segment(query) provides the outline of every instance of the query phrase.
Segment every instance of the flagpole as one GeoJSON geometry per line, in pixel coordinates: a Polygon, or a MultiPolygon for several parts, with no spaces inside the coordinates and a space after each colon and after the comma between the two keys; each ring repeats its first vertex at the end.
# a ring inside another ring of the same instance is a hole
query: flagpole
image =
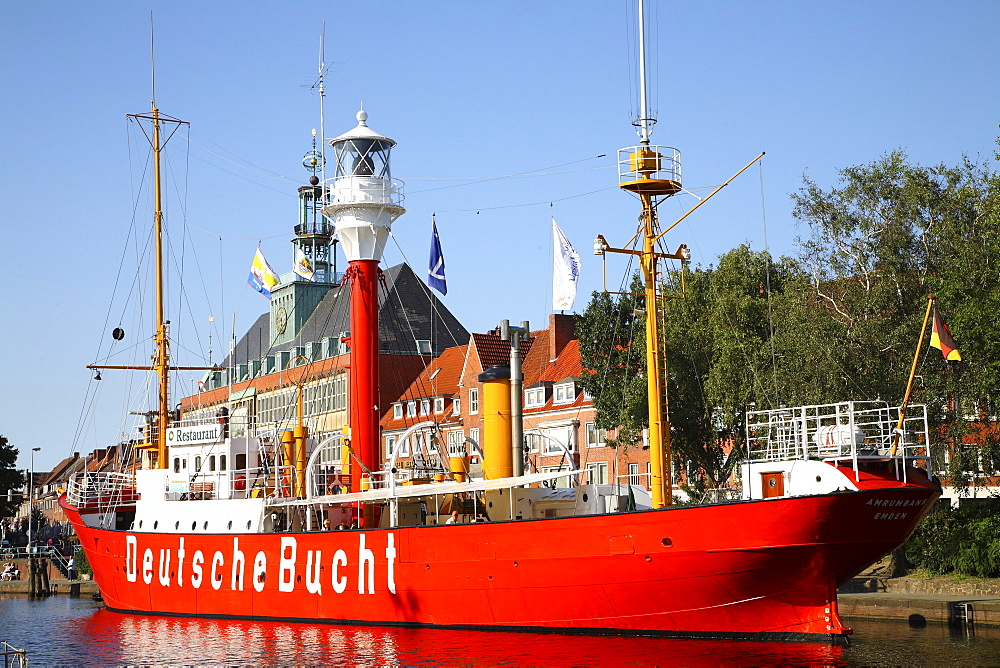
{"type": "Polygon", "coordinates": [[[922,346],[935,297],[932,295],[928,295],[928,302],[918,343],[914,357],[905,394],[900,408],[899,419],[893,438],[891,456],[895,456],[896,454],[905,418],[906,411],[911,394],[914,382],[922,346]]]}

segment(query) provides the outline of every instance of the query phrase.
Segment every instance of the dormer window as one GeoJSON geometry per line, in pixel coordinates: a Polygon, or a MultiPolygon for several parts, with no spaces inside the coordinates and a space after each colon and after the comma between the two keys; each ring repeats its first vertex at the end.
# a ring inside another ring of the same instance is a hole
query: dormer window
{"type": "Polygon", "coordinates": [[[545,388],[543,387],[539,387],[525,390],[525,408],[535,408],[544,406],[546,401],[545,388]]]}
{"type": "Polygon", "coordinates": [[[445,401],[443,397],[439,397],[434,399],[434,411],[437,415],[444,412],[445,401]]]}
{"type": "Polygon", "coordinates": [[[421,402],[421,414],[426,416],[430,414],[430,399],[422,399],[421,402]]]}
{"type": "Polygon", "coordinates": [[[407,401],[407,417],[415,417],[417,413],[417,408],[416,401],[407,401]]]}
{"type": "Polygon", "coordinates": [[[554,403],[557,404],[571,403],[576,400],[575,384],[571,382],[554,385],[554,403]]]}
{"type": "Polygon", "coordinates": [[[401,403],[397,403],[393,405],[393,419],[402,419],[403,415],[403,407],[401,403]]]}

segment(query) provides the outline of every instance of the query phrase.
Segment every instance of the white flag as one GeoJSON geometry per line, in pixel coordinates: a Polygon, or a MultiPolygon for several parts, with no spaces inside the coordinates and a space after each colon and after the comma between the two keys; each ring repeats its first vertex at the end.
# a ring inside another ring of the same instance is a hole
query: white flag
{"type": "Polygon", "coordinates": [[[554,248],[553,285],[553,310],[561,310],[572,309],[575,299],[580,270],[580,257],[556,223],[552,217],[554,248]]]}
{"type": "Polygon", "coordinates": [[[293,269],[294,273],[310,281],[315,281],[315,272],[310,261],[301,248],[297,247],[295,249],[295,257],[293,269]]]}

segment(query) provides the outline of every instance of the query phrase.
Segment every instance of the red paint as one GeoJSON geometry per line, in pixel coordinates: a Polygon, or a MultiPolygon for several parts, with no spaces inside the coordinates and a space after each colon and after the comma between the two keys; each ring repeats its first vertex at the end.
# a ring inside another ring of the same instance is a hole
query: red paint
{"type": "Polygon", "coordinates": [[[929,480],[923,484],[887,484],[876,489],[809,497],[781,498],[607,515],[451,526],[280,534],[168,534],[97,530],[83,526],[75,509],[67,508],[109,608],[126,612],[464,628],[498,628],[609,631],[619,633],[698,635],[794,634],[827,638],[851,633],[836,613],[836,586],[904,542],[940,493],[929,480]],[[266,561],[259,593],[254,586],[257,553],[266,561]],[[195,587],[195,552],[202,553],[200,586],[195,587]],[[242,564],[242,590],[231,585],[242,564]],[[177,565],[181,538],[185,545],[182,565],[177,565]],[[130,559],[128,540],[135,540],[134,562],[130,559]],[[291,591],[280,591],[280,581],[290,583],[291,591]],[[126,578],[134,563],[135,582],[126,578]]]}
{"type": "MultiPolygon", "coordinates": [[[[365,466],[373,470],[379,468],[379,385],[378,295],[379,273],[378,260],[351,260],[344,277],[350,284],[350,321],[351,325],[350,346],[350,384],[349,419],[352,447],[365,466]]],[[[351,492],[361,491],[361,475],[353,475],[351,481],[351,492]]]]}

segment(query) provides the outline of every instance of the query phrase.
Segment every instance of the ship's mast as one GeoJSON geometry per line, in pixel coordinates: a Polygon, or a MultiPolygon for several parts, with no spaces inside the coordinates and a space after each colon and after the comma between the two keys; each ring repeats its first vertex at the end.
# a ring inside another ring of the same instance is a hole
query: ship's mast
{"type": "Polygon", "coordinates": [[[152,366],[107,365],[88,365],[93,369],[121,369],[155,371],[158,379],[158,395],[156,413],[155,432],[150,443],[157,453],[157,468],[167,468],[167,431],[170,421],[170,406],[169,373],[176,370],[220,370],[225,367],[209,366],[170,366],[168,322],[165,317],[164,300],[163,222],[161,153],[163,149],[179,128],[188,122],[162,115],[156,106],[155,99],[151,103],[151,112],[147,114],[130,114],[126,116],[137,120],[152,149],[154,169],[154,212],[153,216],[155,249],[155,312],[156,328],[152,366]],[[163,133],[165,124],[174,124],[164,140],[163,133]],[[149,121],[150,130],[143,126],[142,121],[149,121]]]}
{"type": "Polygon", "coordinates": [[[657,206],[663,200],[681,190],[681,172],[680,153],[674,148],[650,145],[649,140],[655,120],[650,113],[647,96],[644,11],[643,0],[638,0],[639,30],[640,111],[634,123],[641,145],[618,150],[619,187],[637,195],[641,201],[640,228],[637,234],[642,239],[642,250],[611,248],[600,235],[595,243],[595,255],[610,252],[638,255],[644,283],[647,399],[649,411],[650,484],[653,508],[660,508],[672,503],[670,431],[666,382],[666,360],[660,342],[658,280],[660,259],[669,258],[687,261],[689,254],[686,247],[682,245],[675,254],[661,253],[656,250],[660,234],[657,222],[657,206]]]}

